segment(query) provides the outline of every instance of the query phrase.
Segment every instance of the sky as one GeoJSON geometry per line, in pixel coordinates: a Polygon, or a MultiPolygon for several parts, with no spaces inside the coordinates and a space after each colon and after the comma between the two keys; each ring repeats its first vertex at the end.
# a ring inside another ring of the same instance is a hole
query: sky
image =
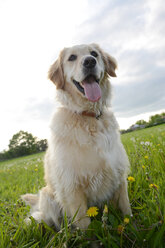
{"type": "Polygon", "coordinates": [[[165,37],[164,33],[165,27],[165,5],[163,0],[96,0],[23,0],[0,0],[0,151],[7,148],[10,140],[14,134],[21,130],[27,131],[40,138],[49,138],[49,124],[52,112],[55,107],[54,97],[55,87],[47,78],[47,72],[50,66],[58,56],[59,52],[65,47],[71,46],[84,43],[86,44],[94,42],[99,44],[102,48],[116,58],[118,63],[117,78],[111,78],[113,90],[112,107],[119,123],[121,129],[125,129],[140,119],[148,120],[149,116],[165,111],[165,37]]]}

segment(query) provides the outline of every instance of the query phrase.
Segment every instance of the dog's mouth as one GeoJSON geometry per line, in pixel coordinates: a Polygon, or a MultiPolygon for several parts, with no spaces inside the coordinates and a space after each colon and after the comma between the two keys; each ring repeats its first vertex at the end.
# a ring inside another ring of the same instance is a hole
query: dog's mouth
{"type": "Polygon", "coordinates": [[[73,79],[73,82],[79,91],[86,96],[86,97],[89,101],[96,102],[101,98],[101,89],[99,85],[99,80],[93,75],[89,75],[81,82],[79,82],[73,79]]]}

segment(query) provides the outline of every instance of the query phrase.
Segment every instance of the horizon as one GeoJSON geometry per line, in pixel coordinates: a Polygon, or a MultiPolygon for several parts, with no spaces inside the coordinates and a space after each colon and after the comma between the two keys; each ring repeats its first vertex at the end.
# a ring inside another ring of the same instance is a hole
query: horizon
{"type": "MultiPolygon", "coordinates": [[[[133,123],[133,125],[132,123],[130,127],[129,125],[129,127],[125,129],[120,129],[122,128],[118,129],[121,131],[125,131],[131,128],[131,126],[136,124],[137,123],[133,123]]],[[[33,137],[37,138],[37,140],[41,140],[45,138],[40,139],[42,138],[39,138],[36,136],[32,134],[33,137]]],[[[150,117],[154,116],[152,115],[150,115],[149,118],[148,118],[144,121],[149,122],[150,117]]],[[[3,152],[8,150],[9,148],[10,147],[6,148],[7,149],[0,150],[0,152],[3,152]]],[[[9,146],[10,140],[12,139],[12,138],[16,133],[14,133],[12,137],[11,137],[8,143],[8,146],[9,146]]],[[[21,131],[28,132],[25,130],[19,130],[17,133],[19,132],[21,131]]],[[[159,123],[158,125],[165,124],[163,123],[159,123]]],[[[158,114],[162,114],[165,112],[161,112],[158,114]]],[[[140,119],[136,121],[143,120],[144,120],[144,119],[140,119]]],[[[134,132],[136,130],[135,128],[134,132]]],[[[159,113],[154,113],[157,114],[159,113]]]]}

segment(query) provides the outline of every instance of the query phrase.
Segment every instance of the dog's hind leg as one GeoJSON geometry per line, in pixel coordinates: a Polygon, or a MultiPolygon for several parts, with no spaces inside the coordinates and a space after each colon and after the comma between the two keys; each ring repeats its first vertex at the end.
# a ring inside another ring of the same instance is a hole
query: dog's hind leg
{"type": "MultiPolygon", "coordinates": [[[[47,186],[43,188],[42,188],[39,193],[38,195],[28,194],[22,195],[21,197],[25,202],[26,204],[31,206],[30,215],[39,223],[41,223],[43,220],[47,225],[52,226],[50,225],[55,225],[58,230],[60,228],[60,224],[61,210],[54,196],[48,186],[47,186]]],[[[30,222],[30,218],[27,218],[26,221],[28,223],[30,222]]]]}
{"type": "MultiPolygon", "coordinates": [[[[31,207],[30,212],[30,216],[32,216],[37,222],[41,222],[41,215],[39,211],[39,194],[24,194],[26,195],[22,195],[21,198],[25,203],[25,204],[30,206],[31,207]]],[[[31,220],[28,216],[25,220],[26,223],[29,224],[31,223],[31,220]]]]}
{"type": "Polygon", "coordinates": [[[22,195],[21,198],[24,202],[25,200],[26,205],[30,205],[33,210],[34,208],[34,210],[38,208],[39,199],[39,195],[37,194],[24,194],[26,195],[22,195]]]}
{"type": "Polygon", "coordinates": [[[61,213],[61,209],[55,197],[52,192],[48,186],[47,186],[43,188],[42,188],[40,192],[39,205],[39,210],[42,214],[42,220],[48,224],[49,226],[54,225],[55,225],[57,229],[60,229],[62,215],[61,213]]]}

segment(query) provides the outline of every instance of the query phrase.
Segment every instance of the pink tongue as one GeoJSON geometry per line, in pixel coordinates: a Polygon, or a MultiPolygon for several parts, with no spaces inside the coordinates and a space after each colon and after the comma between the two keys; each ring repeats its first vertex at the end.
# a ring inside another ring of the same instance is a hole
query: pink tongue
{"type": "Polygon", "coordinates": [[[85,95],[87,98],[89,100],[93,102],[94,102],[98,101],[101,97],[101,90],[99,85],[95,80],[93,77],[89,77],[89,78],[84,80],[82,83],[84,88],[85,94],[85,95]]]}

